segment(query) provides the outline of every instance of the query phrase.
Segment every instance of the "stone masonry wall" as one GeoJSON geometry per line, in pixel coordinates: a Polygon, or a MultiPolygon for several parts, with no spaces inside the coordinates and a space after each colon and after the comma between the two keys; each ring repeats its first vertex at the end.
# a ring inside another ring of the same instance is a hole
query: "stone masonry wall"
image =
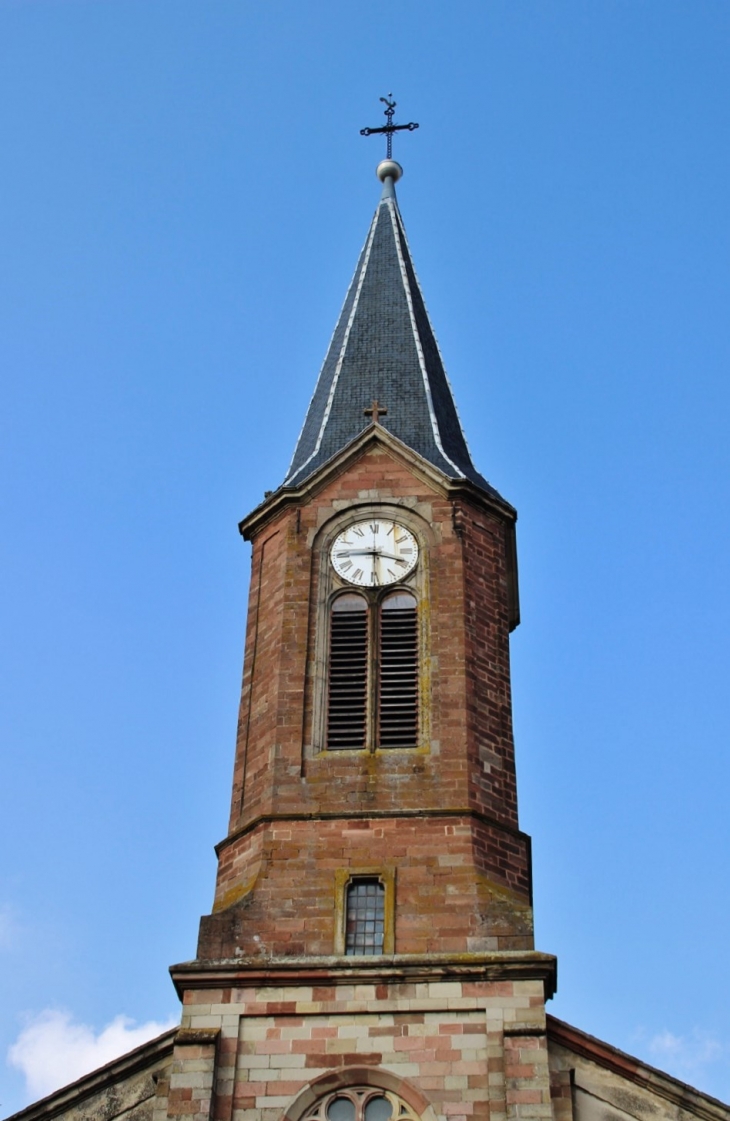
{"type": "Polygon", "coordinates": [[[342,810],[344,800],[352,806],[367,798],[370,808],[433,808],[470,805],[515,828],[517,824],[509,681],[508,612],[504,524],[497,516],[442,497],[383,448],[368,451],[304,506],[285,509],[273,522],[263,527],[254,541],[245,662],[231,820],[231,832],[272,809],[275,790],[277,812],[342,810]],[[428,550],[427,607],[430,619],[429,645],[432,659],[431,738],[426,755],[417,759],[405,752],[379,752],[376,762],[359,752],[326,752],[306,760],[304,747],[311,742],[312,693],[307,680],[308,660],[312,655],[320,562],[327,563],[316,547],[317,531],[337,514],[380,502],[395,503],[424,514],[435,542],[428,550]]]}
{"type": "Polygon", "coordinates": [[[356,1084],[367,1070],[371,1084],[397,1085],[404,1098],[422,1102],[419,1112],[441,1121],[523,1121],[547,1121],[551,1113],[542,983],[535,981],[486,982],[435,980],[390,984],[374,983],[209,990],[186,993],[182,1033],[190,1036],[188,1064],[181,1052],[171,1077],[166,1115],[161,1101],[154,1121],[182,1117],[195,1121],[281,1121],[282,1115],[295,1118],[297,1098],[306,1092],[308,1100],[337,1086],[356,1084]],[[200,1037],[211,1039],[206,1051],[200,1037]]]}
{"type": "Polygon", "coordinates": [[[485,826],[469,817],[408,817],[278,821],[263,824],[222,851],[219,884],[220,909],[202,920],[198,959],[295,955],[332,955],[335,951],[335,927],[339,871],[391,870],[395,878],[395,952],[412,954],[533,949],[529,886],[524,871],[527,859],[524,836],[485,826]],[[234,903],[238,883],[245,885],[247,892],[234,903]]]}
{"type": "Polygon", "coordinates": [[[376,444],[301,507],[288,507],[255,535],[244,672],[229,840],[221,845],[215,910],[237,909],[227,922],[217,917],[204,920],[200,950],[235,952],[235,946],[257,934],[259,951],[310,953],[332,952],[331,877],[334,869],[386,863],[399,865],[397,938],[406,953],[448,946],[461,953],[471,947],[526,948],[530,937],[523,910],[530,897],[529,841],[518,831],[510,702],[505,521],[500,516],[461,499],[453,501],[388,450],[376,444]],[[319,580],[326,578],[328,527],[338,517],[390,502],[421,525],[421,615],[427,628],[424,707],[427,711],[428,741],[415,751],[331,752],[318,750],[313,722],[318,695],[312,667],[318,627],[319,580]],[[490,883],[515,895],[514,923],[510,930],[509,906],[501,906],[498,933],[489,919],[490,883]],[[292,885],[296,885],[298,919],[292,913],[292,885]],[[440,819],[444,811],[455,816],[451,822],[440,819]]]}

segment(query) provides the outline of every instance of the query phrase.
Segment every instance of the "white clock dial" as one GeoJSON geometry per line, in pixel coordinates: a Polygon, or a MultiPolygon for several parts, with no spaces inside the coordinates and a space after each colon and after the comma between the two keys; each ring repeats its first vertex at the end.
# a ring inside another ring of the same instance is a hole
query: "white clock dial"
{"type": "Polygon", "coordinates": [[[376,517],[367,520],[354,523],[338,535],[331,548],[331,562],[336,572],[347,582],[360,586],[385,586],[396,582],[406,576],[414,569],[418,559],[418,547],[416,539],[410,531],[398,523],[391,520],[376,517]]]}

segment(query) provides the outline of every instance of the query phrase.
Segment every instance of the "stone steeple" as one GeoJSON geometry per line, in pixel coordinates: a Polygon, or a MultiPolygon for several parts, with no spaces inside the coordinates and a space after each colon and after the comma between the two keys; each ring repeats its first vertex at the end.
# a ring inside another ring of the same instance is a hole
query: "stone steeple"
{"type": "Polygon", "coordinates": [[[363,411],[375,398],[388,408],[381,422],[385,428],[451,479],[467,479],[495,498],[500,497],[473,465],[438,346],[413,265],[394,186],[402,171],[394,160],[384,160],[377,169],[384,187],[318,379],[284,486],[297,486],[355,439],[370,422],[363,411]]]}
{"type": "MultiPolygon", "coordinates": [[[[556,960],[533,947],[530,838],[519,829],[510,695],[509,632],[518,623],[514,510],[475,472],[410,259],[393,188],[401,168],[388,158],[378,169],[384,189],[285,483],[240,524],[254,551],[229,832],[217,847],[218,872],[212,913],[202,917],[197,958],[170,967],[183,1006],[181,1025],[7,1121],[84,1121],[98,1117],[144,1121],[627,1121],[730,1121],[728,1107],[546,1014],[545,1003],[556,990],[556,960]]],[[[369,134],[418,126],[392,124],[393,101],[385,98],[387,125],[369,134]]]]}
{"type": "Polygon", "coordinates": [[[201,919],[197,957],[171,968],[184,1007],[168,1093],[152,1121],[573,1121],[552,1116],[544,1002],[555,991],[556,959],[533,948],[530,839],[519,828],[510,692],[509,633],[518,620],[513,510],[473,467],[417,281],[394,194],[399,165],[388,159],[378,167],[384,189],[285,482],[240,524],[252,548],[251,584],[229,829],[217,847],[218,869],[212,912],[201,919]]]}

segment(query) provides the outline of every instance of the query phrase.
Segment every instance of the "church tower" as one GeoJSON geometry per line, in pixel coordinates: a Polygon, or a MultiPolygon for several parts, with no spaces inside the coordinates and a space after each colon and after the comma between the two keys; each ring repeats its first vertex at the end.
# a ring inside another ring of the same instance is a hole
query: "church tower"
{"type": "MultiPolygon", "coordinates": [[[[390,158],[378,166],[382,193],[327,353],[286,478],[239,526],[254,551],[229,831],[220,844],[213,911],[201,920],[197,958],[171,969],[184,1008],[170,1075],[158,1083],[154,1121],[400,1121],[546,1119],[552,1116],[544,1002],[555,992],[556,959],[533,949],[530,843],[518,824],[510,691],[509,632],[519,623],[514,510],[475,468],[468,449],[414,269],[394,189],[401,167],[390,158]]],[[[565,1087],[552,1079],[556,1114],[565,1087]]]]}

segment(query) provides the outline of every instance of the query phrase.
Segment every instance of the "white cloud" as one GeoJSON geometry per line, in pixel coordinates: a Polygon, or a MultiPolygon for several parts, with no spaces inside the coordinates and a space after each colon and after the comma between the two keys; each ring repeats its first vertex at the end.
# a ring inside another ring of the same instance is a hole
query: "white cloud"
{"type": "Polygon", "coordinates": [[[134,1021],[123,1015],[117,1016],[97,1034],[91,1026],[74,1022],[72,1016],[68,1011],[47,1009],[27,1023],[8,1052],[8,1062],[24,1074],[30,1100],[42,1097],[88,1073],[175,1026],[178,1020],[152,1021],[136,1026],[134,1021]]]}
{"type": "Polygon", "coordinates": [[[701,1069],[707,1065],[722,1059],[730,1049],[710,1033],[694,1029],[689,1035],[679,1036],[667,1030],[662,1031],[649,1040],[649,1050],[658,1061],[671,1062],[676,1068],[683,1069],[688,1072],[701,1069]]]}
{"type": "Polygon", "coordinates": [[[700,1028],[696,1027],[680,1035],[666,1029],[652,1033],[644,1028],[637,1029],[632,1036],[633,1049],[651,1063],[675,1077],[722,1100],[727,1100],[730,1095],[730,1041],[700,1028]]]}

